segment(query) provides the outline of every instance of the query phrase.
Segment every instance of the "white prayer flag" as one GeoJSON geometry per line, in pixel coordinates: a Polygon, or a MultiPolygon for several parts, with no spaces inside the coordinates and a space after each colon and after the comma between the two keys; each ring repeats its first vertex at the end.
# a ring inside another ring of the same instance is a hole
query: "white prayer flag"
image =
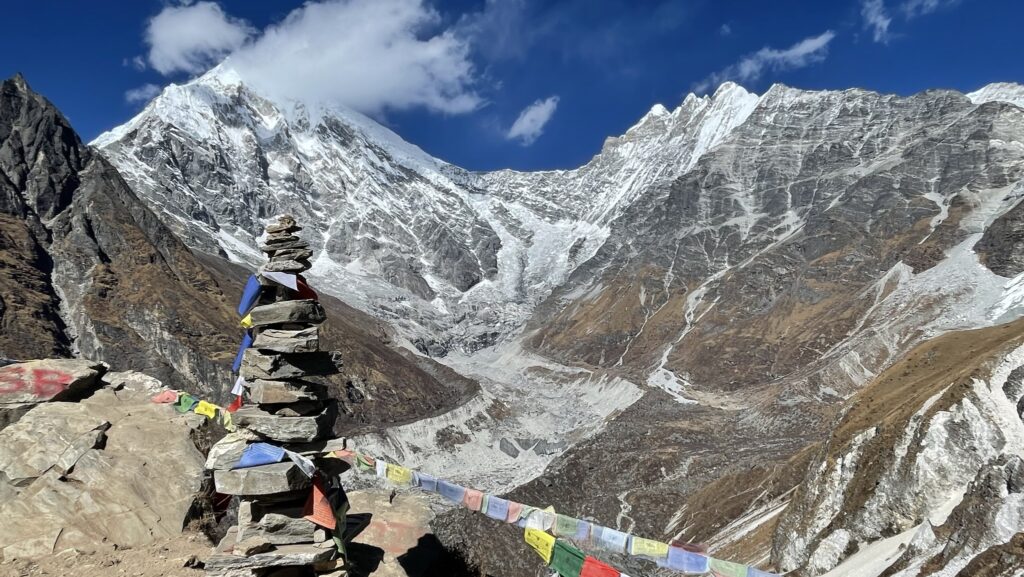
{"type": "Polygon", "coordinates": [[[316,472],[316,468],[313,462],[309,459],[299,454],[289,450],[285,450],[286,455],[298,466],[307,477],[312,478],[316,472]]]}
{"type": "Polygon", "coordinates": [[[243,394],[244,390],[244,385],[245,381],[240,375],[236,380],[231,391],[231,394],[237,396],[243,394]]]}
{"type": "Polygon", "coordinates": [[[262,276],[293,290],[297,291],[297,275],[280,272],[272,272],[266,271],[261,273],[262,276]]]}

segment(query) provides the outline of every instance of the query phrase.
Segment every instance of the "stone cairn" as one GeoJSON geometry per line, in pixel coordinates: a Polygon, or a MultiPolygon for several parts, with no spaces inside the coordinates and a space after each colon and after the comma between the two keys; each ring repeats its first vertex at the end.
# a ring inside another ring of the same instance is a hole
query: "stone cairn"
{"type": "Polygon", "coordinates": [[[239,498],[238,525],[231,528],[206,564],[208,574],[229,577],[304,575],[345,575],[344,561],[335,538],[347,542],[357,530],[347,525],[343,512],[332,531],[309,520],[314,482],[289,455],[279,462],[244,468],[232,469],[249,443],[260,442],[278,446],[297,454],[310,456],[317,467],[316,482],[333,508],[347,510],[344,493],[336,479],[346,466],[338,459],[317,458],[327,451],[343,448],[343,441],[329,439],[337,407],[318,378],[339,372],[340,362],[336,353],[320,352],[320,325],[325,319],[325,311],[299,275],[310,268],[311,249],[294,234],[301,229],[293,218],[285,216],[266,228],[266,242],[259,248],[269,256],[269,262],[261,267],[259,297],[250,312],[252,347],[244,351],[239,375],[245,380],[245,404],[232,415],[238,429],[212,447],[207,466],[213,469],[216,492],[239,498]],[[288,273],[301,281],[295,290],[262,276],[268,272],[288,273]]]}

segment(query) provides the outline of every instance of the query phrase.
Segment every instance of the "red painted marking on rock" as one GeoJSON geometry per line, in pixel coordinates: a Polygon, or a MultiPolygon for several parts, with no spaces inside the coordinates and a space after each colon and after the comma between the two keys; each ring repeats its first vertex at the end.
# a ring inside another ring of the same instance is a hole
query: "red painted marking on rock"
{"type": "Polygon", "coordinates": [[[31,391],[32,395],[40,398],[49,399],[64,391],[73,380],[73,376],[63,371],[54,369],[36,368],[26,372],[25,367],[17,366],[0,367],[0,394],[20,393],[27,390],[31,391]]]}

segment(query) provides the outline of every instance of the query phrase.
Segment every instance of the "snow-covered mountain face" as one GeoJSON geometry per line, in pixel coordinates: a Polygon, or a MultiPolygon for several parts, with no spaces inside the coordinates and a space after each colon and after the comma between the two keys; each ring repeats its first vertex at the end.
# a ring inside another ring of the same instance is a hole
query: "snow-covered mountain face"
{"type": "Polygon", "coordinates": [[[606,241],[610,223],[652,183],[681,174],[748,116],[758,98],[733,84],[724,85],[712,98],[691,96],[673,112],[657,106],[622,137],[609,140],[599,155],[579,170],[530,173],[506,171],[477,175],[437,160],[371,120],[347,109],[290,102],[277,104],[252,92],[233,71],[223,66],[184,86],[171,86],[127,124],[100,136],[95,142],[140,193],[192,247],[244,262],[256,262],[255,238],[263,218],[289,211],[308,224],[306,235],[320,255],[311,273],[328,292],[398,325],[420,348],[438,356],[453,347],[470,352],[516,330],[528,317],[532,309],[606,241]]]}
{"type": "MultiPolygon", "coordinates": [[[[857,474],[833,469],[836,456],[857,452],[857,433],[887,427],[887,403],[842,429],[831,427],[838,413],[857,414],[859,389],[886,386],[886,372],[909,351],[953,331],[996,330],[1024,314],[1024,87],[998,83],[969,94],[935,90],[904,98],[859,90],[812,92],[776,86],[759,96],[727,83],[709,98],[688,97],[672,112],[659,105],[582,167],[568,171],[472,173],[433,158],[371,120],[338,107],[270,101],[223,66],[185,85],[169,87],[131,122],[99,137],[95,143],[151,207],[194,248],[251,264],[261,220],[285,211],[298,216],[318,256],[312,273],[319,288],[396,326],[406,341],[480,381],[484,393],[453,412],[357,440],[377,453],[497,490],[520,484],[513,496],[527,503],[547,503],[648,537],[709,542],[738,560],[820,572],[838,565],[856,548],[950,512],[929,495],[969,494],[970,467],[943,468],[934,484],[908,486],[905,463],[954,457],[978,439],[1016,438],[1019,423],[1004,420],[1004,406],[1020,398],[1019,390],[995,399],[990,434],[962,435],[945,449],[886,433],[874,450],[912,454],[915,460],[874,461],[895,497],[876,516],[871,499],[828,500],[857,474]],[[803,448],[838,438],[814,454],[803,448]]],[[[958,388],[945,404],[907,403],[924,415],[983,403],[958,388]]],[[[985,464],[1019,451],[1015,442],[992,442],[985,464]]],[[[919,382],[942,391],[944,375],[921,373],[919,382]]],[[[919,426],[939,437],[948,428],[942,422],[919,426]]],[[[513,561],[506,574],[529,574],[513,561]]],[[[477,521],[458,519],[460,532],[477,521]]],[[[899,369],[916,376],[913,362],[899,369]]]]}

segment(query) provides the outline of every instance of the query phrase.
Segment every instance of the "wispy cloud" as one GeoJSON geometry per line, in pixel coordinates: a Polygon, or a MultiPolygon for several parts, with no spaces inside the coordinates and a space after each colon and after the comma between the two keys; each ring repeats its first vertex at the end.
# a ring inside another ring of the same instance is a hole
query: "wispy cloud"
{"type": "Polygon", "coordinates": [[[150,100],[159,94],[162,90],[160,86],[150,83],[148,83],[126,91],[124,95],[125,99],[128,103],[132,103],[145,102],[150,100]]]}
{"type": "Polygon", "coordinates": [[[727,23],[723,23],[719,29],[719,34],[722,36],[728,36],[732,34],[732,30],[731,26],[727,23]]]}
{"type": "Polygon", "coordinates": [[[892,20],[888,15],[883,0],[861,0],[861,12],[864,28],[872,31],[873,41],[887,44],[890,38],[889,29],[892,20]]]}
{"type": "Polygon", "coordinates": [[[908,19],[929,14],[943,8],[954,6],[960,2],[960,0],[906,0],[901,6],[902,11],[908,19]]]}
{"type": "Polygon", "coordinates": [[[291,12],[280,24],[270,27],[260,36],[231,55],[228,62],[250,83],[274,95],[302,100],[339,102],[367,114],[376,115],[388,110],[400,110],[420,107],[445,114],[467,113],[480,107],[483,101],[474,90],[476,76],[470,57],[470,44],[450,29],[443,29],[441,16],[421,0],[335,0],[307,3],[291,12]]]}
{"type": "Polygon", "coordinates": [[[823,61],[827,56],[828,45],[836,36],[833,31],[828,30],[819,35],[806,38],[783,50],[767,47],[744,57],[739,61],[721,70],[710,75],[693,86],[692,90],[699,94],[707,93],[713,88],[726,81],[736,81],[740,83],[748,83],[758,80],[766,70],[776,72],[800,68],[823,61]]]}
{"type": "Polygon", "coordinates": [[[181,72],[194,74],[205,70],[242,45],[255,31],[246,21],[228,16],[215,2],[204,1],[188,5],[167,6],[147,22],[145,41],[149,48],[147,59],[149,65],[158,72],[165,75],[181,72]]]}
{"type": "Polygon", "coordinates": [[[535,142],[543,133],[544,129],[556,110],[559,100],[559,96],[552,96],[545,99],[536,101],[522,110],[518,117],[509,130],[505,137],[511,140],[517,140],[524,146],[528,146],[535,142]]]}

